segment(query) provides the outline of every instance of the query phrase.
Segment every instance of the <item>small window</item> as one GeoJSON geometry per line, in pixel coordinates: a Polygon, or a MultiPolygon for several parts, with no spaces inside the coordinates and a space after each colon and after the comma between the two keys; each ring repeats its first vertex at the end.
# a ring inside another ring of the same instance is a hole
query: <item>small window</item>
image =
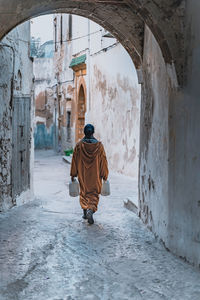
{"type": "Polygon", "coordinates": [[[54,18],[54,35],[55,49],[55,53],[57,50],[57,18],[54,18]]]}
{"type": "Polygon", "coordinates": [[[67,111],[67,128],[70,128],[71,124],[71,111],[67,111]]]}
{"type": "Polygon", "coordinates": [[[69,15],[68,26],[68,39],[71,40],[72,38],[72,15],[69,15]]]}
{"type": "Polygon", "coordinates": [[[71,139],[71,111],[67,111],[67,141],[70,141],[71,139]]]}
{"type": "Polygon", "coordinates": [[[62,46],[63,42],[63,17],[61,14],[60,23],[60,43],[62,46]]]}
{"type": "Polygon", "coordinates": [[[22,75],[20,70],[18,70],[17,79],[17,85],[16,89],[19,90],[23,89],[22,88],[22,75]]]}

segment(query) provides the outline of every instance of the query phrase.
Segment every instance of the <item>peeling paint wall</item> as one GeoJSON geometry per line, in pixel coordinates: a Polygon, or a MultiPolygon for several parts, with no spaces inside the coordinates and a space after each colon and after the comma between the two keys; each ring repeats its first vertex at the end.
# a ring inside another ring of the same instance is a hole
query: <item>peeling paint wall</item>
{"type": "MultiPolygon", "coordinates": [[[[200,5],[197,1],[191,0],[188,6],[184,46],[179,53],[180,57],[173,64],[169,56],[165,53],[168,49],[165,39],[159,44],[159,27],[154,28],[156,34],[155,37],[145,24],[142,70],[141,74],[142,90],[141,109],[140,132],[139,192],[139,214],[144,223],[162,240],[166,247],[186,260],[198,266],[200,265],[200,225],[199,210],[200,206],[199,195],[199,171],[200,167],[199,152],[199,117],[200,113],[199,96],[199,69],[199,38],[200,34],[199,19],[200,5]],[[181,66],[180,62],[177,69],[177,62],[185,61],[185,67],[181,66]]],[[[105,145],[112,167],[124,169],[122,157],[115,153],[117,147],[127,159],[127,144],[118,145],[115,140],[115,132],[114,127],[118,129],[120,137],[124,136],[119,128],[128,123],[134,128],[135,124],[128,116],[124,119],[119,118],[121,112],[128,111],[129,101],[121,106],[120,98],[124,98],[130,93],[130,85],[121,66],[121,61],[112,61],[112,55],[120,46],[111,47],[111,40],[105,42],[100,32],[87,39],[85,37],[81,43],[78,39],[72,53],[76,56],[87,53],[87,75],[86,79],[87,85],[87,107],[86,122],[91,122],[95,124],[97,137],[101,139],[105,145]],[[119,72],[111,73],[120,65],[119,72]],[[111,143],[116,143],[114,150],[111,143]],[[116,89],[116,83],[119,88],[119,93],[116,89]],[[119,105],[115,106],[114,98],[119,105]],[[103,117],[104,123],[98,120],[103,117]],[[109,150],[114,156],[110,157],[109,150]],[[92,112],[96,115],[93,119],[92,112]],[[104,50],[104,42],[107,43],[104,50]],[[127,83],[128,89],[124,88],[127,83]]],[[[184,17],[184,1],[178,1],[170,7],[177,10],[180,16],[171,27],[174,28],[176,22],[182,24],[184,17]]],[[[183,32],[178,32],[176,38],[183,47],[183,32]]],[[[89,23],[87,28],[92,32],[97,29],[89,23]]],[[[81,23],[76,22],[76,28],[81,23]]],[[[128,144],[132,150],[133,144],[128,144]]],[[[86,23],[81,28],[86,28],[86,23]]],[[[170,17],[172,12],[168,11],[170,17]]],[[[137,106],[133,105],[134,110],[137,106]]]]}
{"type": "Polygon", "coordinates": [[[140,160],[140,168],[139,199],[140,215],[145,224],[164,240],[165,240],[168,226],[168,142],[168,117],[169,95],[169,83],[167,69],[159,47],[150,30],[146,27],[145,31],[143,69],[144,83],[142,87],[141,121],[140,160]]]}
{"type": "Polygon", "coordinates": [[[13,77],[13,54],[11,49],[4,47],[0,47],[0,67],[1,71],[0,76],[0,97],[1,101],[0,114],[0,211],[3,211],[13,206],[12,198],[11,173],[11,169],[12,151],[11,153],[12,145],[12,133],[11,129],[12,125],[11,118],[11,81],[13,77]]]}
{"type": "Polygon", "coordinates": [[[58,151],[62,153],[66,150],[72,149],[73,140],[75,139],[75,132],[74,111],[75,107],[74,100],[74,77],[73,70],[70,69],[69,66],[72,55],[72,42],[69,40],[72,34],[69,28],[70,16],[66,14],[54,14],[54,42],[57,41],[55,48],[54,61],[54,67],[56,79],[57,88],[57,92],[58,116],[58,151]],[[68,40],[68,43],[65,42],[68,40]]]}
{"type": "MultiPolygon", "coordinates": [[[[0,150],[1,169],[0,176],[0,211],[4,211],[16,204],[19,204],[18,198],[20,198],[20,203],[23,203],[27,200],[27,198],[31,199],[33,195],[33,189],[32,182],[33,178],[32,167],[33,162],[32,139],[30,149],[29,148],[31,158],[29,167],[24,171],[29,174],[30,181],[28,190],[23,190],[23,196],[19,194],[17,198],[14,197],[12,187],[12,163],[13,157],[11,148],[16,147],[12,138],[12,121],[13,117],[12,112],[14,102],[13,102],[16,97],[27,97],[32,99],[32,84],[33,82],[32,63],[29,57],[30,27],[30,23],[26,22],[9,33],[0,43],[5,45],[0,46],[0,67],[1,71],[0,76],[0,97],[1,101],[0,106],[0,141],[1,145],[0,150]]],[[[31,109],[29,118],[32,120],[32,111],[31,109]]]]}
{"type": "MultiPolygon", "coordinates": [[[[200,167],[199,152],[199,116],[200,112],[199,97],[199,67],[196,63],[199,59],[199,38],[194,38],[193,42],[187,40],[187,50],[190,54],[187,58],[188,77],[186,86],[181,90],[177,87],[177,82],[173,67],[165,64],[161,51],[150,30],[146,26],[145,33],[143,67],[144,83],[142,89],[141,122],[140,161],[139,202],[140,215],[145,224],[161,239],[167,248],[177,255],[198,266],[200,265],[200,222],[199,213],[200,209],[199,198],[199,171],[200,167]]],[[[199,16],[195,11],[200,11],[200,4],[197,4],[196,10],[193,2],[188,13],[187,30],[194,33],[196,37],[199,36],[199,16]],[[193,20],[191,24],[191,13],[193,16],[193,20]]]]}
{"type": "Polygon", "coordinates": [[[172,95],[169,108],[170,112],[169,116],[170,124],[169,173],[169,211],[168,215],[169,223],[168,247],[175,253],[182,257],[186,260],[193,263],[200,268],[200,150],[200,86],[199,82],[200,74],[200,21],[199,17],[200,11],[200,1],[191,0],[187,2],[187,8],[185,32],[185,65],[184,69],[185,79],[185,83],[184,88],[180,90],[176,95],[172,95]]]}
{"type": "Polygon", "coordinates": [[[139,130],[140,110],[141,88],[138,82],[136,71],[131,59],[122,46],[119,44],[108,51],[95,55],[91,54],[90,88],[91,106],[87,113],[87,120],[95,125],[95,136],[102,141],[105,147],[108,158],[109,165],[112,170],[137,178],[138,174],[139,144],[139,130]]]}

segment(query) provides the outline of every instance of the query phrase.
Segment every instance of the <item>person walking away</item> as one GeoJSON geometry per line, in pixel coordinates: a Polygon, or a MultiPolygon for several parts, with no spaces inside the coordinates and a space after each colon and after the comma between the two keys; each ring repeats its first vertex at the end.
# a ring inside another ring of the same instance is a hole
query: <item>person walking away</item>
{"type": "Polygon", "coordinates": [[[101,192],[102,184],[102,180],[106,181],[108,177],[108,165],[106,156],[103,144],[99,141],[93,136],[94,132],[94,127],[92,124],[88,124],[84,127],[84,131],[85,137],[81,141],[76,144],[73,155],[72,160],[70,176],[72,181],[77,177],[80,185],[80,204],[83,210],[83,218],[88,220],[89,225],[94,223],[93,214],[97,211],[98,207],[99,200],[99,196],[101,192]]]}

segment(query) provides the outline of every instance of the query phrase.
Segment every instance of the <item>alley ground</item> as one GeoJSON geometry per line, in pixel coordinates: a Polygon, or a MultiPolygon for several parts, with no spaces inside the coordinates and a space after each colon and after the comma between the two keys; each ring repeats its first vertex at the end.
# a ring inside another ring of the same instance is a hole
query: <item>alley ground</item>
{"type": "Polygon", "coordinates": [[[121,300],[138,299],[155,300],[159,299],[200,300],[200,272],[165,250],[161,243],[155,240],[154,236],[149,232],[136,215],[123,207],[123,201],[130,196],[137,196],[137,183],[123,176],[113,174],[110,178],[112,190],[112,195],[101,199],[99,210],[95,215],[95,224],[91,226],[85,221],[81,219],[81,210],[79,206],[78,198],[69,198],[68,193],[69,167],[60,157],[48,152],[36,152],[35,171],[35,188],[36,200],[23,206],[12,209],[8,213],[0,215],[0,300],[29,300],[33,299],[42,300],[105,300],[114,299],[121,300]]]}

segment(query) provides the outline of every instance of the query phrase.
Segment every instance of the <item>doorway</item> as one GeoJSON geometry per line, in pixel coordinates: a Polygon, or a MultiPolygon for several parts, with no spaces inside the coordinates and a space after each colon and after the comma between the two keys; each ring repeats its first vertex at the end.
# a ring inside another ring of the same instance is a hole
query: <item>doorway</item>
{"type": "Polygon", "coordinates": [[[85,119],[86,105],[86,99],[84,90],[83,85],[81,85],[79,90],[78,97],[77,117],[76,132],[76,142],[83,138],[84,134],[85,119]]]}

